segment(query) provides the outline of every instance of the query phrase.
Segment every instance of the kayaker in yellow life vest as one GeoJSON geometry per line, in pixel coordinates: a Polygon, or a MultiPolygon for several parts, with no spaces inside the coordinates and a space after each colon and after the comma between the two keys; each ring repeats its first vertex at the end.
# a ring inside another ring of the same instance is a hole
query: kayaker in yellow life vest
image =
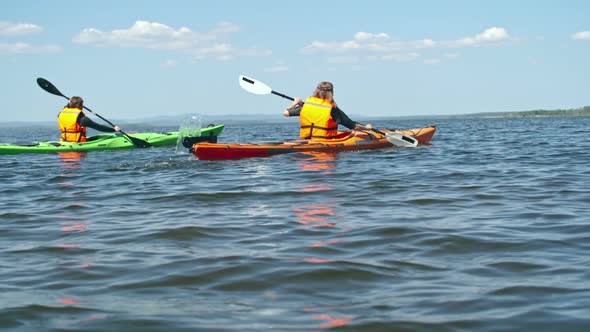
{"type": "Polygon", "coordinates": [[[296,116],[300,116],[300,138],[306,139],[313,138],[328,138],[336,136],[339,124],[344,126],[352,130],[368,130],[372,129],[372,125],[368,124],[364,125],[351,120],[337,105],[333,97],[333,84],[328,81],[319,83],[312,96],[307,98],[304,104],[300,97],[296,97],[292,104],[283,113],[285,117],[296,116]]]}
{"type": "Polygon", "coordinates": [[[58,115],[58,126],[61,132],[60,141],[77,142],[86,142],[86,135],[87,127],[104,132],[117,132],[121,130],[119,126],[110,127],[98,124],[86,117],[83,111],[83,99],[77,96],[73,96],[60,112],[58,115]]]}

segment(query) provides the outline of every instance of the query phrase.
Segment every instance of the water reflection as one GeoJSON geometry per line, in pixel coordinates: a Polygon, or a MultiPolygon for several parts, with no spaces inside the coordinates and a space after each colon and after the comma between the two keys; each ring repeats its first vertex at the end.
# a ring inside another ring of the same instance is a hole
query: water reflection
{"type": "Polygon", "coordinates": [[[318,327],[323,329],[327,329],[346,326],[352,321],[352,317],[334,317],[330,315],[324,314],[318,314],[311,317],[314,319],[322,320],[326,321],[326,322],[319,325],[318,327]]]}
{"type": "MultiPolygon", "coordinates": [[[[332,217],[336,215],[334,207],[338,204],[333,200],[326,200],[303,205],[298,204],[293,207],[298,223],[312,227],[330,227],[337,226],[335,222],[331,221],[332,217]]],[[[309,152],[300,154],[294,158],[298,163],[299,169],[306,171],[319,172],[324,174],[335,168],[335,164],[336,154],[309,152]]],[[[302,183],[300,191],[306,193],[310,193],[326,191],[331,191],[335,188],[329,183],[322,183],[314,182],[312,183],[302,183]]]]}
{"type": "Polygon", "coordinates": [[[61,230],[65,232],[71,231],[84,232],[87,230],[87,222],[63,222],[62,225],[61,230]]]}
{"type": "MultiPolygon", "coordinates": [[[[313,203],[305,204],[297,204],[292,207],[295,214],[297,223],[305,226],[305,228],[327,227],[336,229],[338,225],[337,211],[340,205],[337,199],[317,201],[313,198],[313,203]]],[[[319,173],[321,175],[326,175],[331,174],[336,167],[336,154],[332,153],[320,153],[310,152],[297,155],[294,159],[298,162],[298,168],[303,171],[319,173]]],[[[306,307],[303,312],[314,312],[310,319],[322,322],[314,328],[327,329],[342,327],[349,325],[353,318],[349,317],[339,317],[326,313],[333,309],[333,307],[314,308],[306,307]]],[[[329,183],[317,183],[318,177],[313,177],[317,182],[309,183],[302,183],[300,191],[307,194],[312,195],[319,192],[326,192],[333,191],[334,187],[329,183]]],[[[307,246],[313,250],[318,248],[320,249],[332,245],[336,245],[342,241],[340,238],[327,238],[319,241],[315,241],[307,246]]],[[[335,261],[328,257],[322,257],[304,257],[301,261],[311,264],[330,264],[335,261]]],[[[338,230],[341,232],[347,230],[338,230]]]]}
{"type": "Polygon", "coordinates": [[[292,157],[298,162],[299,169],[304,171],[321,172],[324,174],[331,174],[332,170],[336,168],[336,162],[335,164],[337,154],[333,153],[311,152],[303,152],[292,157]]]}
{"type": "Polygon", "coordinates": [[[292,207],[297,217],[297,222],[304,225],[311,227],[332,227],[336,226],[336,222],[330,221],[332,217],[336,215],[336,214],[333,208],[334,202],[324,202],[322,203],[318,203],[303,205],[304,206],[292,207]]]}
{"type": "Polygon", "coordinates": [[[302,192],[311,192],[324,191],[328,191],[333,190],[333,187],[329,185],[325,184],[303,184],[302,192]]]}
{"type": "Polygon", "coordinates": [[[79,303],[80,301],[74,298],[59,297],[58,299],[57,297],[57,301],[63,304],[70,305],[74,305],[79,303]]]}
{"type": "Polygon", "coordinates": [[[80,161],[81,161],[86,157],[87,153],[88,152],[79,152],[73,151],[71,152],[58,152],[57,154],[60,159],[61,159],[63,167],[69,169],[76,169],[80,168],[80,161]]]}
{"type": "MultiPolygon", "coordinates": [[[[68,221],[64,222],[60,222],[61,225],[60,230],[65,233],[68,239],[71,235],[75,233],[84,233],[88,231],[89,223],[84,221],[68,221]]],[[[83,268],[83,269],[91,267],[91,263],[94,259],[90,257],[82,257],[79,259],[71,260],[66,260],[61,263],[62,268],[83,268]]],[[[66,249],[78,249],[82,248],[82,245],[77,243],[59,243],[55,245],[57,248],[66,249]]],[[[75,218],[70,217],[62,216],[56,216],[59,218],[75,218]]]]}
{"type": "MultiPolygon", "coordinates": [[[[327,329],[346,326],[353,320],[353,317],[336,317],[328,314],[322,313],[316,313],[311,316],[311,319],[325,321],[316,327],[323,329],[327,329]]],[[[307,307],[302,310],[305,312],[322,312],[334,310],[337,308],[335,307],[307,307]]]]}

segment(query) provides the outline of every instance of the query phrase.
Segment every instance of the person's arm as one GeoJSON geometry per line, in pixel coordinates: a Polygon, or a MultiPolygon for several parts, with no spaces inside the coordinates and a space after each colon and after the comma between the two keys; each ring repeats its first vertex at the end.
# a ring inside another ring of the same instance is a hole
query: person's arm
{"type": "Polygon", "coordinates": [[[331,114],[332,118],[335,122],[348,128],[349,129],[353,130],[368,129],[372,129],[372,125],[369,124],[365,125],[362,124],[352,120],[337,106],[336,106],[332,108],[331,114]]]}
{"type": "Polygon", "coordinates": [[[358,123],[354,121],[349,118],[338,106],[334,106],[331,111],[331,115],[333,120],[337,123],[346,127],[351,130],[354,129],[357,124],[358,123]]]}
{"type": "Polygon", "coordinates": [[[300,97],[296,97],[289,107],[283,112],[283,115],[287,117],[294,116],[299,116],[303,105],[302,99],[300,97]]]}
{"type": "Polygon", "coordinates": [[[120,131],[120,129],[118,126],[112,127],[110,127],[103,125],[97,123],[92,120],[84,115],[80,115],[78,118],[77,123],[82,126],[84,126],[103,132],[113,132],[120,131]]]}

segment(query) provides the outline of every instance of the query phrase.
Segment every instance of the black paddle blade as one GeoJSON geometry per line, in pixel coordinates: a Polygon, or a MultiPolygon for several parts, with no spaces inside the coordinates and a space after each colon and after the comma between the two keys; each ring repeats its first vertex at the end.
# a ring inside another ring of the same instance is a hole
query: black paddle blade
{"type": "Polygon", "coordinates": [[[69,99],[64,95],[50,82],[43,78],[37,78],[37,84],[44,90],[50,93],[55,95],[65,97],[63,98],[69,99]]]}
{"type": "Polygon", "coordinates": [[[151,145],[149,142],[136,138],[135,138],[131,136],[127,135],[126,136],[136,147],[141,148],[147,148],[152,147],[152,143],[151,145]]]}
{"type": "Polygon", "coordinates": [[[217,136],[211,135],[207,136],[189,137],[184,137],[182,140],[182,145],[187,148],[190,149],[194,144],[202,142],[217,143],[217,136]]]}

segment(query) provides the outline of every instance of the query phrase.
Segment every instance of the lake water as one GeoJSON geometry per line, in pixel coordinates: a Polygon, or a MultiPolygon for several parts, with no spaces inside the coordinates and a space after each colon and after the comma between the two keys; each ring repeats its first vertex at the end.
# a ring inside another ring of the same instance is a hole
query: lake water
{"type": "MultiPolygon", "coordinates": [[[[415,148],[341,153],[334,155],[289,155],[233,161],[200,161],[169,148],[89,153],[85,155],[34,155],[0,156],[0,331],[313,331],[334,328],[345,331],[589,331],[590,326],[590,117],[572,118],[390,120],[372,124],[386,128],[413,128],[431,125],[439,126],[431,145],[415,148]]],[[[219,141],[280,140],[297,136],[296,122],[285,124],[227,125],[219,141]]],[[[54,128],[2,128],[0,143],[56,139],[54,128]]]]}

